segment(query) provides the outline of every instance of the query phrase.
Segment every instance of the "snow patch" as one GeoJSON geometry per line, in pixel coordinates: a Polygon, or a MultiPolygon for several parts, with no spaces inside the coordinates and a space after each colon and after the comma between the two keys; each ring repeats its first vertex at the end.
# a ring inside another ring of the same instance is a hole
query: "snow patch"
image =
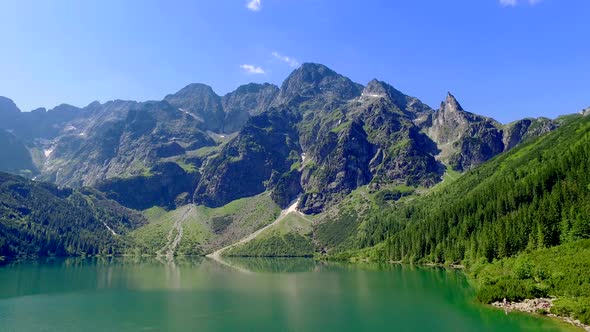
{"type": "Polygon", "coordinates": [[[385,97],[384,95],[380,94],[374,94],[366,93],[362,93],[361,97],[367,97],[378,98],[385,97]]]}
{"type": "Polygon", "coordinates": [[[187,111],[181,108],[178,108],[179,111],[188,115],[197,120],[199,120],[194,114],[190,113],[187,111]]]}
{"type": "Polygon", "coordinates": [[[102,222],[105,227],[113,234],[111,235],[117,236],[117,233],[112,229],[103,221],[104,222],[102,222]]]}
{"type": "Polygon", "coordinates": [[[53,147],[52,147],[48,149],[44,149],[44,156],[47,158],[54,152],[55,148],[53,147]]]}

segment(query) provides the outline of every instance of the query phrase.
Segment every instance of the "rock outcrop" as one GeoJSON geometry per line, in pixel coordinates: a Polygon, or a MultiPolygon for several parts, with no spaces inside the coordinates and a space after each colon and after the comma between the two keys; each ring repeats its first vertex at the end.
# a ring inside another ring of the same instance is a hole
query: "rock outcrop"
{"type": "Polygon", "coordinates": [[[245,124],[250,117],[257,115],[268,109],[280,90],[277,86],[270,84],[261,84],[251,83],[239,87],[234,91],[229,93],[222,97],[222,103],[225,114],[223,129],[224,133],[231,133],[239,131],[245,124]]]}
{"type": "Polygon", "coordinates": [[[523,141],[536,137],[554,130],[559,126],[554,121],[547,118],[527,118],[516,121],[504,126],[503,137],[504,149],[507,150],[511,149],[515,146],[523,141]]]}
{"type": "Polygon", "coordinates": [[[151,168],[149,175],[141,175],[124,178],[111,178],[97,184],[96,188],[106,193],[108,198],[115,200],[126,207],[138,210],[143,210],[155,206],[161,206],[171,209],[190,203],[192,200],[192,191],[199,179],[199,174],[195,172],[187,172],[175,163],[171,162],[167,162],[158,164],[151,168]]]}

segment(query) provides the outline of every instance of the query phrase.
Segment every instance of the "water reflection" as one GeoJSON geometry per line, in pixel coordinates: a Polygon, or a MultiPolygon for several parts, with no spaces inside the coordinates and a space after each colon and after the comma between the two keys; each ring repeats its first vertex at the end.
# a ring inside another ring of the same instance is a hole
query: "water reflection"
{"type": "Polygon", "coordinates": [[[223,257],[221,260],[231,267],[235,267],[246,271],[258,273],[284,273],[307,272],[313,271],[318,265],[314,260],[307,258],[269,258],[249,257],[245,258],[239,257],[223,257]]]}
{"type": "Polygon", "coordinates": [[[536,331],[550,325],[528,317],[508,315],[472,303],[473,293],[461,272],[403,265],[317,262],[311,259],[276,258],[226,258],[224,263],[202,257],[180,257],[170,261],[148,257],[78,258],[31,261],[0,267],[0,320],[3,328],[18,330],[38,330],[47,326],[52,330],[96,330],[193,330],[197,325],[200,331],[225,331],[248,330],[266,331],[289,330],[318,330],[360,331],[390,330],[394,326],[400,330],[445,331],[520,331],[522,324],[536,331]]]}

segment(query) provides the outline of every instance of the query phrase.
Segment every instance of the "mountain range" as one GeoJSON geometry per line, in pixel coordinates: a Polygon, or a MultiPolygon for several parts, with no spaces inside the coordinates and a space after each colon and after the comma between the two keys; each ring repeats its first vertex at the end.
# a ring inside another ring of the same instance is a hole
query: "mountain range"
{"type": "Polygon", "coordinates": [[[527,140],[556,129],[561,122],[544,118],[521,120],[504,125],[492,119],[465,111],[450,92],[437,110],[381,81],[373,80],[363,86],[321,64],[305,63],[290,74],[280,87],[269,84],[246,84],[221,97],[205,84],[191,84],[159,101],[138,102],[117,100],[104,103],[94,102],[83,108],[63,104],[49,110],[41,109],[23,113],[9,98],[0,97],[0,170],[16,173],[33,179],[76,188],[84,186],[96,187],[126,207],[142,210],[156,205],[171,209],[190,203],[216,208],[236,200],[268,192],[275,203],[282,207],[301,196],[298,208],[306,214],[317,214],[340,202],[355,189],[367,185],[374,191],[394,185],[429,188],[440,182],[446,170],[467,171],[527,140]]]}
{"type": "MultiPolygon", "coordinates": [[[[315,254],[337,255],[393,241],[402,224],[421,224],[429,230],[437,229],[427,214],[415,212],[426,206],[426,211],[439,211],[448,197],[451,210],[444,210],[433,220],[445,220],[458,211],[470,211],[484,202],[462,205],[449,197],[460,198],[486,177],[508,169],[514,169],[510,174],[525,174],[511,163],[508,167],[496,161],[512,153],[536,156],[538,153],[526,147],[547,137],[567,137],[574,144],[570,123],[582,123],[589,110],[555,119],[527,118],[507,124],[464,110],[459,101],[449,92],[437,110],[375,78],[363,86],[321,64],[305,63],[291,73],[280,86],[250,83],[220,97],[207,84],[191,84],[160,101],[145,102],[114,100],[102,104],[96,101],[82,108],[64,104],[22,113],[10,98],[0,97],[0,229],[4,240],[0,243],[0,256],[47,256],[47,255],[121,254],[172,255],[309,256],[315,254]],[[451,190],[445,199],[427,200],[443,190],[451,190]]],[[[395,254],[378,251],[379,257],[433,261],[463,260],[455,248],[438,241],[458,243],[455,232],[442,239],[443,233],[429,234],[429,237],[441,238],[408,256],[407,248],[387,243],[395,254]]],[[[543,145],[548,151],[557,147],[543,145]]]]}

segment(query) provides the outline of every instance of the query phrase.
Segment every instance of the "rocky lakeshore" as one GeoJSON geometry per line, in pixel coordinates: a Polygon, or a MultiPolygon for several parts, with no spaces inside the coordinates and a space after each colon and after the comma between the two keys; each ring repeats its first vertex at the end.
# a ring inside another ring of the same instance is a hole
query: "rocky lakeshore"
{"type": "Polygon", "coordinates": [[[570,317],[559,316],[551,313],[551,309],[553,306],[553,302],[556,298],[538,298],[536,299],[526,299],[521,302],[499,301],[492,303],[492,306],[504,309],[506,312],[513,311],[525,312],[532,314],[540,314],[559,319],[581,328],[586,331],[590,332],[590,326],[582,324],[579,320],[574,319],[570,317]]]}

